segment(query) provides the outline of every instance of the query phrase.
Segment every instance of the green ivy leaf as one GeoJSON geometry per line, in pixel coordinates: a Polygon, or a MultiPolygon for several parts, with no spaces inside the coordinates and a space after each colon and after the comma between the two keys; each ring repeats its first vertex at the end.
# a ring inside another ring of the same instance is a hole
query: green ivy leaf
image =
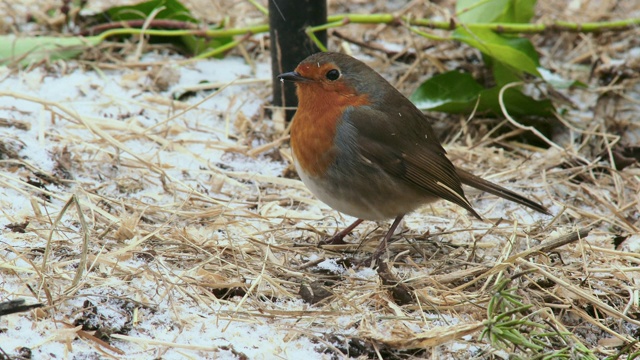
{"type": "Polygon", "coordinates": [[[485,63],[492,71],[494,80],[497,86],[503,86],[510,83],[523,81],[522,71],[515,71],[510,67],[499,61],[495,61],[494,59],[490,57],[485,55],[483,59],[485,63]]]}
{"type": "Polygon", "coordinates": [[[533,17],[535,8],[536,0],[511,0],[504,9],[501,15],[496,18],[494,22],[515,23],[529,23],[533,17]]]}
{"type": "MultiPolygon", "coordinates": [[[[497,116],[502,115],[498,97],[502,87],[507,84],[525,80],[525,73],[543,78],[551,84],[569,85],[550,76],[549,72],[540,67],[538,55],[533,45],[528,39],[492,31],[486,28],[487,23],[529,23],[533,17],[536,0],[457,0],[456,11],[457,20],[462,24],[453,31],[452,38],[469,45],[481,51],[485,62],[492,71],[496,86],[491,88],[485,89],[467,74],[452,75],[448,73],[440,75],[423,83],[410,98],[421,108],[448,112],[463,113],[470,111],[476,104],[478,113],[490,113],[497,116]],[[452,87],[448,91],[441,88],[452,87]],[[460,92],[455,94],[450,92],[460,92]]],[[[553,105],[549,99],[537,100],[524,94],[520,88],[515,87],[504,90],[503,99],[507,113],[515,117],[552,117],[555,110],[553,105]]]]}
{"type": "Polygon", "coordinates": [[[510,1],[511,0],[458,0],[456,3],[456,15],[460,22],[468,24],[475,23],[488,23],[492,22],[501,16],[502,13],[510,1]]]}
{"type": "MultiPolygon", "coordinates": [[[[177,0],[152,0],[128,6],[119,6],[108,9],[104,14],[107,19],[118,21],[139,20],[148,18],[156,9],[162,9],[155,14],[154,19],[164,19],[194,23],[198,22],[184,5],[177,0]]],[[[211,39],[207,39],[190,35],[176,37],[162,37],[156,36],[151,38],[151,42],[157,42],[172,43],[185,49],[191,54],[200,54],[212,49],[219,47],[233,41],[233,37],[223,37],[211,39]]]]}
{"type": "MultiPolygon", "coordinates": [[[[509,83],[516,82],[524,80],[523,69],[514,69],[498,59],[494,60],[495,59],[484,54],[483,58],[488,67],[492,69],[495,81],[498,86],[503,86],[509,83]]],[[[534,61],[537,66],[537,70],[544,69],[539,66],[539,60],[538,55],[534,47],[528,39],[524,38],[506,37],[505,39],[512,47],[525,54],[534,61]]]]}
{"type": "MultiPolygon", "coordinates": [[[[469,113],[477,105],[477,113],[490,113],[494,115],[501,115],[502,111],[499,104],[499,94],[501,86],[485,89],[469,74],[456,71],[451,71],[435,76],[421,84],[409,98],[419,109],[424,110],[440,111],[448,113],[469,113]]],[[[514,117],[527,116],[550,117],[555,109],[549,99],[537,100],[524,94],[516,88],[510,88],[505,91],[503,97],[506,109],[514,117]]]]}
{"type": "Polygon", "coordinates": [[[538,58],[534,48],[527,39],[506,36],[497,34],[486,28],[469,25],[469,26],[457,28],[453,33],[453,38],[457,40],[465,43],[478,49],[484,54],[498,61],[502,62],[517,71],[522,71],[539,77],[540,75],[537,69],[539,66],[538,58]]]}
{"type": "Polygon", "coordinates": [[[456,4],[456,14],[459,21],[466,24],[503,22],[510,23],[528,23],[533,16],[536,0],[458,0],[456,4]]]}
{"type": "Polygon", "coordinates": [[[419,108],[423,110],[430,110],[441,111],[449,113],[464,113],[470,111],[473,107],[479,94],[484,88],[476,82],[470,74],[456,71],[450,71],[445,73],[437,75],[427,80],[418,87],[410,97],[410,100],[419,108]]]}
{"type": "MultiPolygon", "coordinates": [[[[549,99],[536,100],[527,95],[523,94],[520,90],[513,88],[505,90],[503,97],[506,110],[510,115],[515,117],[528,116],[551,117],[555,109],[552,103],[549,99]]],[[[480,95],[480,103],[478,107],[478,111],[488,111],[496,115],[501,115],[502,113],[499,102],[499,95],[501,87],[498,86],[481,91],[480,95]]]]}
{"type": "Polygon", "coordinates": [[[156,15],[154,18],[159,19],[168,19],[188,22],[197,23],[197,20],[191,16],[189,10],[177,0],[152,0],[132,5],[119,6],[113,7],[107,10],[106,13],[111,20],[120,21],[146,19],[154,10],[162,8],[156,15]]]}

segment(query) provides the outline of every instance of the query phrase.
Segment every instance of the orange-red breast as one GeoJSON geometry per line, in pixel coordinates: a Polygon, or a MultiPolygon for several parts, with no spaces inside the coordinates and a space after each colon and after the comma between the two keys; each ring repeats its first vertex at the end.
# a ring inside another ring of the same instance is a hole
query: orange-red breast
{"type": "Polygon", "coordinates": [[[341,243],[343,237],[364,220],[396,219],[373,257],[381,254],[403,216],[421,205],[441,199],[450,201],[466,209],[480,219],[464,195],[461,184],[465,184],[518,203],[545,214],[550,214],[545,207],[516,193],[457,168],[449,161],[426,116],[379,74],[361,61],[347,55],[338,53],[317,53],[303,60],[293,71],[277,76],[282,80],[295,82],[297,87],[298,107],[292,123],[290,143],[296,168],[302,180],[315,196],[336,210],[358,218],[356,222],[330,239],[329,243],[341,243]]]}

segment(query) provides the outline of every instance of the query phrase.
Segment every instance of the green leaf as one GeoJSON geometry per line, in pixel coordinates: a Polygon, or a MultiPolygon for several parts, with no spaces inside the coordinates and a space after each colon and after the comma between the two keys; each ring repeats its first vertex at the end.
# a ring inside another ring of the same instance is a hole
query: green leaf
{"type": "Polygon", "coordinates": [[[456,4],[456,14],[460,22],[467,24],[500,22],[511,23],[528,23],[533,16],[536,0],[458,0],[456,4]]]}
{"type": "MultiPolygon", "coordinates": [[[[110,20],[120,21],[137,20],[147,19],[157,9],[161,9],[154,15],[154,19],[160,19],[180,21],[194,23],[199,23],[184,5],[177,0],[151,0],[146,2],[140,3],[134,5],[113,7],[109,9],[104,13],[104,17],[110,20]]],[[[211,39],[207,39],[190,35],[185,35],[178,37],[164,37],[156,36],[151,38],[150,41],[164,43],[172,43],[185,49],[191,54],[200,54],[221,46],[233,41],[233,37],[222,37],[211,39]]]]}
{"type": "Polygon", "coordinates": [[[535,8],[536,0],[511,0],[503,10],[502,14],[496,18],[494,22],[507,23],[529,23],[533,17],[535,12],[535,8]]]}
{"type": "Polygon", "coordinates": [[[112,7],[105,12],[111,20],[120,21],[146,19],[151,13],[157,9],[164,8],[156,14],[155,19],[168,19],[188,22],[197,23],[196,19],[192,17],[188,9],[177,0],[152,0],[132,5],[112,7]]]}
{"type": "MultiPolygon", "coordinates": [[[[476,82],[470,74],[456,71],[450,71],[433,77],[422,83],[410,97],[411,101],[421,110],[441,111],[448,113],[469,113],[479,103],[476,110],[480,113],[491,113],[499,116],[503,114],[499,104],[498,98],[501,86],[497,86],[489,89],[484,89],[480,84],[476,82]]],[[[505,106],[509,114],[516,117],[527,116],[549,117],[553,115],[554,107],[549,99],[536,100],[524,94],[519,89],[511,88],[504,91],[504,98],[505,106]]]]}
{"type": "Polygon", "coordinates": [[[518,71],[523,71],[539,77],[540,75],[537,69],[539,66],[538,58],[534,48],[528,40],[523,38],[511,37],[497,34],[486,28],[470,26],[457,28],[453,33],[453,38],[476,48],[486,55],[509,66],[518,71]]]}
{"type": "Polygon", "coordinates": [[[505,8],[511,0],[458,0],[456,4],[456,15],[460,22],[468,24],[475,23],[489,23],[500,17],[505,8]]]}
{"type": "Polygon", "coordinates": [[[491,68],[496,85],[501,86],[514,82],[518,82],[523,80],[522,72],[516,71],[502,62],[496,61],[492,58],[485,55],[483,58],[486,65],[491,68]]]}
{"type": "MultiPolygon", "coordinates": [[[[526,116],[551,117],[555,109],[552,103],[549,99],[537,100],[523,94],[520,90],[513,88],[505,90],[503,97],[506,110],[512,116],[517,117],[526,116]]],[[[502,113],[499,102],[499,95],[501,88],[497,86],[492,88],[484,90],[480,93],[480,102],[478,107],[478,111],[488,111],[496,115],[501,115],[502,113]]]]}
{"type": "Polygon", "coordinates": [[[432,110],[441,111],[449,113],[465,113],[470,111],[473,107],[478,96],[483,89],[481,85],[476,82],[470,74],[456,71],[451,71],[435,76],[421,84],[410,97],[411,101],[419,108],[423,110],[432,110]]]}
{"type": "MultiPolygon", "coordinates": [[[[484,58],[485,63],[492,69],[495,81],[497,85],[502,86],[512,82],[515,82],[524,80],[522,73],[523,69],[514,69],[501,61],[495,61],[489,56],[485,55],[484,58]]],[[[539,60],[538,55],[534,47],[528,39],[505,36],[505,40],[511,46],[525,54],[534,61],[537,66],[537,70],[544,69],[539,66],[539,60]]]]}
{"type": "Polygon", "coordinates": [[[25,66],[35,62],[39,62],[44,60],[53,61],[61,59],[64,60],[72,59],[87,49],[100,43],[103,39],[99,36],[83,37],[52,37],[48,36],[19,38],[13,35],[0,36],[0,65],[6,65],[16,63],[25,66]]]}

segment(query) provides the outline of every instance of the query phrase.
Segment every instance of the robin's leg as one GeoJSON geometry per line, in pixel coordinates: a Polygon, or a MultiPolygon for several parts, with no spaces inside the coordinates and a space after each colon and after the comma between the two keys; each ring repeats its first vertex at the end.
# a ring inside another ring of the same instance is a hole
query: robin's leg
{"type": "Polygon", "coordinates": [[[378,246],[376,250],[370,258],[365,263],[377,262],[386,250],[389,243],[391,243],[391,238],[404,216],[403,214],[396,217],[390,228],[388,232],[378,246]]]}
{"type": "Polygon", "coordinates": [[[335,245],[346,244],[343,240],[344,237],[353,231],[353,229],[357,227],[359,224],[363,222],[363,219],[358,219],[346,228],[336,234],[330,238],[324,240],[319,243],[319,245],[335,245]]]}

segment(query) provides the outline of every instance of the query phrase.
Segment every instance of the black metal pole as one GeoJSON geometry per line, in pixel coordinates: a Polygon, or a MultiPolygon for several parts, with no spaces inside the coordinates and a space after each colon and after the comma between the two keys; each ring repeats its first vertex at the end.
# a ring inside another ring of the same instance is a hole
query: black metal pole
{"type": "MultiPolygon", "coordinates": [[[[326,0],[269,0],[269,15],[273,88],[273,106],[278,107],[297,107],[297,102],[294,83],[283,83],[275,77],[284,72],[293,71],[300,61],[312,54],[321,51],[305,33],[307,27],[325,24],[327,20],[327,11],[326,0]]],[[[325,31],[315,33],[319,40],[326,46],[327,38],[325,31]]],[[[296,110],[286,110],[285,115],[287,121],[291,120],[296,110]]]]}

